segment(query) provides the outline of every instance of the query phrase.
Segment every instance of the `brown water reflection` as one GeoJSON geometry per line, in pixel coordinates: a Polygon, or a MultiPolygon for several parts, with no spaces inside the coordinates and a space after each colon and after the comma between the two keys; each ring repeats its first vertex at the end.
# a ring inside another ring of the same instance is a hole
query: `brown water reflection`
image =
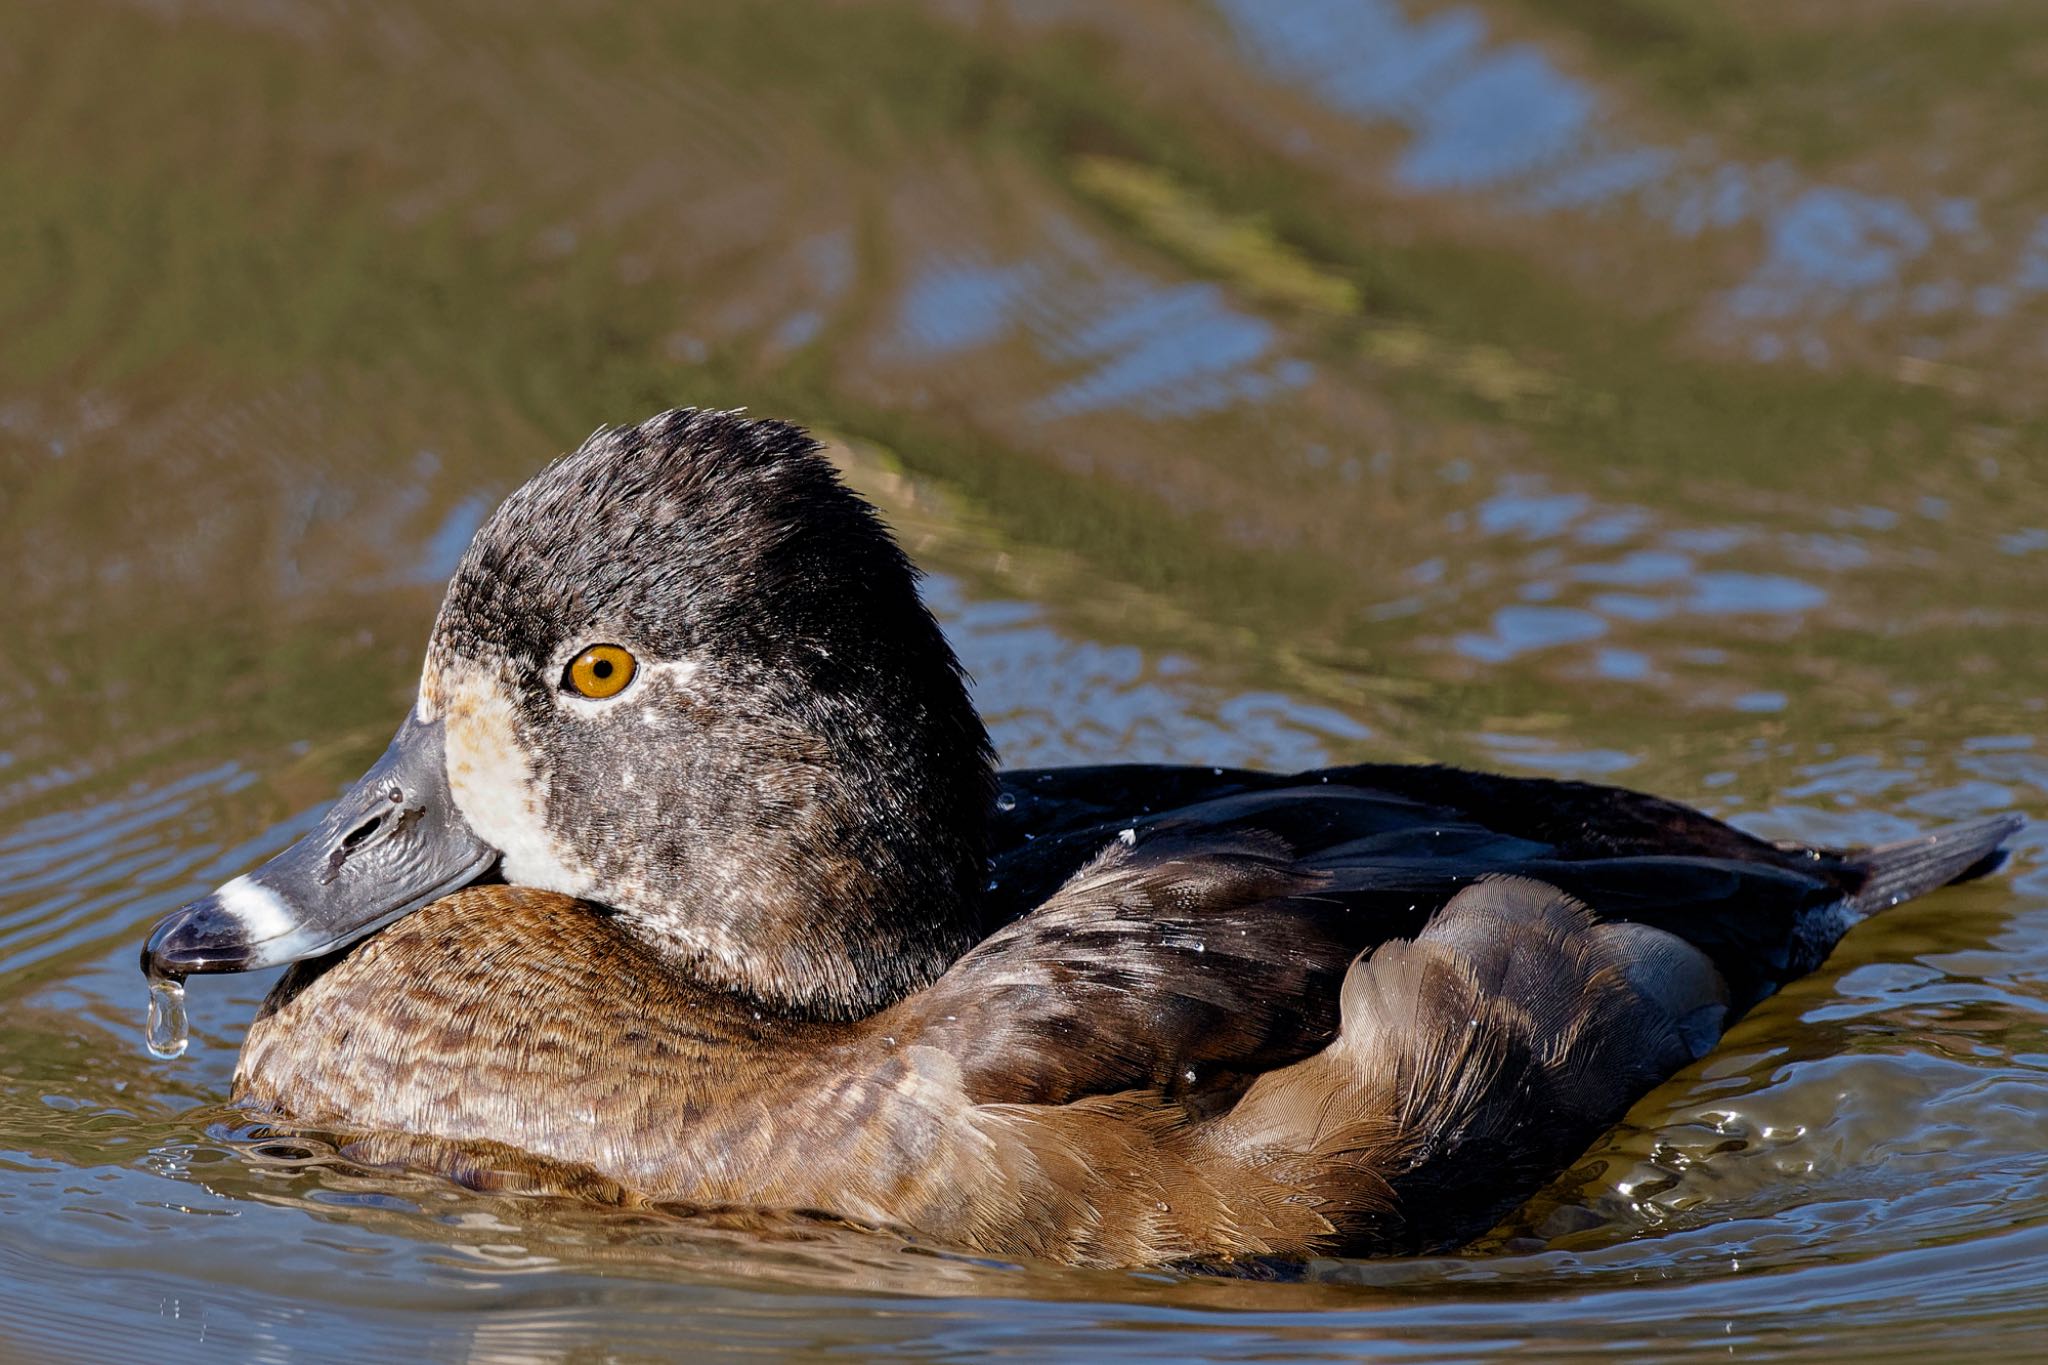
{"type": "Polygon", "coordinates": [[[440,581],[489,503],[592,427],[679,403],[746,404],[824,429],[924,562],[1009,762],[1146,758],[1273,765],[1403,756],[1621,779],[1705,804],[1775,836],[1855,841],[2010,807],[2041,814],[2047,492],[2039,377],[2048,361],[2048,136],[2035,113],[2048,21],[2028,5],[1361,0],[560,5],[314,0],[25,0],[0,14],[0,610],[14,665],[0,676],[0,1338],[22,1353],[294,1356],[771,1353],[1466,1356],[1498,1350],[1631,1356],[1711,1344],[1746,1356],[2025,1354],[2047,1328],[2048,889],[2038,825],[2007,877],[1908,907],[1854,934],[1825,970],[1757,1013],[1470,1257],[1316,1267],[1301,1284],[1236,1283],[991,1265],[836,1232],[793,1243],[475,1195],[269,1147],[216,1104],[264,980],[201,983],[187,1059],[147,1059],[133,956],[144,923],[288,841],[380,747],[410,690],[440,581]]]}

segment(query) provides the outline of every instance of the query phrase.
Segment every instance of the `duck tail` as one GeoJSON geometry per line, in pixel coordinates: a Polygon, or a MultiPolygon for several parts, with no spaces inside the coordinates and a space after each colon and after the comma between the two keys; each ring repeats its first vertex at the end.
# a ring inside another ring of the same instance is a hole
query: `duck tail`
{"type": "Polygon", "coordinates": [[[1323,1053],[1261,1078],[1218,1124],[1237,1149],[1274,1153],[1267,1170],[1311,1199],[1331,1225],[1332,1246],[1355,1251],[1412,1253],[1454,1245],[1486,1231],[1543,1177],[1569,1163],[1648,1086],[1713,1045],[1726,1014],[1725,986],[1705,956],[1669,933],[1636,924],[1602,924],[1562,890],[1529,878],[1487,878],[1459,893],[1414,941],[1390,941],[1353,964],[1343,985],[1341,1034],[1323,1053]]]}
{"type": "Polygon", "coordinates": [[[1858,920],[1945,885],[1982,876],[1996,870],[2006,858],[2005,841],[2025,824],[2024,816],[2004,814],[1951,825],[1912,838],[1837,854],[1855,882],[1847,906],[1858,920]]]}
{"type": "MultiPolygon", "coordinates": [[[[1392,940],[1351,964],[1342,988],[1340,1036],[1318,1055],[1261,1077],[1215,1125],[1217,1138],[1319,1211],[1330,1227],[1316,1249],[1412,1253],[1458,1244],[1486,1231],[1536,1183],[1567,1164],[1624,1114],[1635,1097],[1715,1045],[1730,1014],[1730,986],[1705,953],[1672,933],[1641,922],[1601,922],[1581,903],[1547,882],[1500,876],[1467,886],[1412,941],[1392,940]]],[[[2021,818],[2009,815],[1977,820],[1875,848],[1826,853],[1847,891],[1812,944],[1817,961],[1848,924],[1925,891],[1994,870],[2021,818]]]]}

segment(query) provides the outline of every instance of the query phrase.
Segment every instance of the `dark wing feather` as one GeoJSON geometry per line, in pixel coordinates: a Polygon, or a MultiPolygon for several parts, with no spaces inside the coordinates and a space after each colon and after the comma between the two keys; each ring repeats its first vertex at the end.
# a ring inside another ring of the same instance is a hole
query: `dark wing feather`
{"type": "Polygon", "coordinates": [[[1720,980],[1704,956],[1658,930],[1601,923],[1583,906],[1548,885],[1518,877],[1489,879],[1459,893],[1419,937],[1382,946],[1352,969],[1343,988],[1342,1040],[1311,1063],[1254,1088],[1230,1122],[1304,1131],[1311,1160],[1321,1157],[1318,1183],[1347,1178],[1340,1156],[1348,1147],[1386,1177],[1393,1217],[1371,1217],[1360,1229],[1373,1251],[1420,1251],[1457,1244],[1484,1230],[1624,1113],[1632,1102],[1718,1036],[1720,980]],[[1349,1109],[1350,1124],[1329,1122],[1349,1109]]]}
{"type": "Polygon", "coordinates": [[[899,1005],[874,1028],[941,1048],[959,1064],[966,1093],[978,1102],[1059,1104],[1092,1094],[1152,1088],[1180,1098],[1234,1086],[1232,1078],[1285,1064],[1326,1043],[1337,1031],[1337,989],[1355,951],[1347,906],[1321,897],[1322,875],[1296,865],[1276,839],[1205,833],[1198,838],[1163,835],[1134,846],[1115,839],[1040,908],[994,932],[929,989],[899,1005]]]}
{"type": "Polygon", "coordinates": [[[1889,851],[1815,850],[1771,844],[1669,800],[1598,784],[1489,775],[1436,766],[1363,765],[1292,775],[1131,765],[1112,768],[1020,771],[1003,778],[1013,803],[995,819],[996,919],[1019,914],[1122,828],[1234,837],[1260,831],[1284,839],[1304,867],[1327,875],[1324,893],[1363,910],[1350,946],[1360,951],[1406,929],[1394,903],[1408,893],[1424,919],[1460,888],[1490,874],[1530,876],[1568,891],[1601,918],[1639,921],[1667,931],[1705,952],[1726,977],[1735,1009],[1747,1008],[1784,982],[1813,969],[1849,922],[1834,911],[1856,898],[1877,867],[1897,866],[1905,855],[1889,851]]]}
{"type": "MultiPolygon", "coordinates": [[[[1200,1101],[1207,1089],[1227,1099],[1249,1076],[1314,1055],[1335,1035],[1337,991],[1353,958],[1393,939],[1416,937],[1458,893],[1490,877],[1526,877],[1574,898],[1573,914],[1641,929],[1603,941],[1639,954],[1645,992],[1701,961],[1712,971],[1713,999],[1675,988],[1666,1002],[1681,1023],[1668,1055],[1696,1054],[1729,1018],[1818,964],[1874,891],[1915,893],[1983,865],[2012,822],[1997,819],[1879,850],[1813,850],[1770,844],[1668,800],[1596,784],[1493,776],[1440,767],[1365,765],[1288,776],[1235,770],[1129,766],[1008,772],[992,821],[991,935],[932,988],[900,1006],[910,1026],[941,1034],[979,1099],[1054,1102],[1141,1086],[1200,1101]]],[[[1502,974],[1497,983],[1540,1014],[1539,981],[1490,957],[1502,974]]],[[[1462,923],[1483,923],[1484,896],[1465,902],[1462,923]]],[[[1503,932],[1503,944],[1528,939],[1527,927],[1503,932]]]]}
{"type": "Polygon", "coordinates": [[[1529,877],[1557,887],[1586,904],[1601,920],[1638,922],[1667,932],[1707,955],[1728,982],[1730,997],[1738,1012],[1749,1008],[1787,981],[1809,972],[1823,959],[1846,924],[1828,921],[1828,911],[1843,902],[1841,889],[1825,880],[1766,865],[1710,858],[1634,856],[1599,860],[1525,859],[1487,869],[1495,873],[1529,877]],[[1815,932],[1822,920],[1832,925],[1826,932],[1815,932]]]}

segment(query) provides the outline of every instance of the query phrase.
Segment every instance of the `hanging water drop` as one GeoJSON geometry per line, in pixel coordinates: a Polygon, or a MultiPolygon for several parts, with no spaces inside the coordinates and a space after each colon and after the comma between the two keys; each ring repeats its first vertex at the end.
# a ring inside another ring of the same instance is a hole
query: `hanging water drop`
{"type": "Polygon", "coordinates": [[[998,794],[995,801],[997,811],[1008,812],[1014,810],[1018,803],[1014,794],[1006,791],[998,794]]]}
{"type": "Polygon", "coordinates": [[[160,1059],[174,1059],[184,1054],[188,1046],[188,1021],[185,1003],[185,989],[183,981],[177,978],[152,976],[149,982],[145,1042],[150,1054],[160,1059]]]}

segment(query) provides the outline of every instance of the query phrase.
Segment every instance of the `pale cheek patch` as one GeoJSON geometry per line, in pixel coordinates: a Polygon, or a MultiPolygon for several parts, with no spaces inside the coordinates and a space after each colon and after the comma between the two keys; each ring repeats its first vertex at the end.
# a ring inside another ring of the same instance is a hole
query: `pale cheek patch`
{"type": "Polygon", "coordinates": [[[423,671],[415,708],[415,716],[421,724],[430,724],[440,716],[439,681],[438,672],[430,655],[423,671]]]}
{"type": "Polygon", "coordinates": [[[297,928],[296,919],[279,896],[245,876],[237,876],[214,892],[216,903],[240,923],[249,942],[262,942],[285,935],[297,928]]]}
{"type": "Polygon", "coordinates": [[[579,896],[591,892],[595,882],[588,870],[575,865],[545,823],[545,794],[519,741],[511,704],[489,677],[467,672],[465,676],[444,677],[445,737],[449,786],[457,805],[473,831],[501,853],[501,871],[507,882],[579,896]]]}

